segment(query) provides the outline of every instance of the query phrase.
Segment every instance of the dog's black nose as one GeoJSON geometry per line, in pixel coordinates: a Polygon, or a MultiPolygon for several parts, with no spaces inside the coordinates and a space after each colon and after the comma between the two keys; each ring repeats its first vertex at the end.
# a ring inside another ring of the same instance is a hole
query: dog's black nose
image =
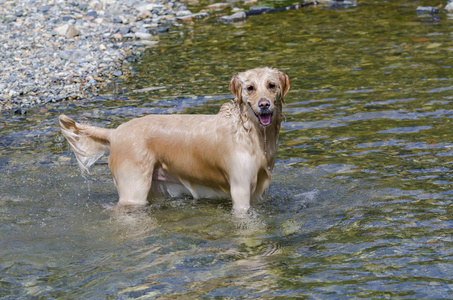
{"type": "Polygon", "coordinates": [[[260,100],[258,104],[259,108],[262,109],[268,109],[270,106],[270,101],[266,99],[262,99],[264,100],[260,100]]]}

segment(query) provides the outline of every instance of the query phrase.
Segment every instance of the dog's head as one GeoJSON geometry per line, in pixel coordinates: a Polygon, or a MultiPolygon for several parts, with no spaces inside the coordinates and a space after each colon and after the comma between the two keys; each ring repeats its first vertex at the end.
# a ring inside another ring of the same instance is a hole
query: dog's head
{"type": "Polygon", "coordinates": [[[247,110],[253,120],[253,118],[263,126],[267,126],[271,124],[277,114],[281,114],[282,103],[284,103],[284,98],[290,87],[290,81],[288,76],[276,69],[268,68],[258,68],[239,73],[234,76],[230,83],[230,89],[235,96],[239,105],[246,106],[247,110]]]}

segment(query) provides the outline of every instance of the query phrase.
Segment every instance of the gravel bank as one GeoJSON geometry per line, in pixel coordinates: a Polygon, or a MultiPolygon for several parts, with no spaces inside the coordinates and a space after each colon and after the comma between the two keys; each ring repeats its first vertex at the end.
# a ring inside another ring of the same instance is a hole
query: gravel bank
{"type": "Polygon", "coordinates": [[[0,6],[0,110],[14,109],[20,112],[25,108],[35,104],[53,102],[83,97],[88,94],[94,95],[115,78],[127,75],[128,67],[126,62],[141,54],[145,46],[152,46],[158,43],[158,35],[172,27],[196,17],[202,17],[208,14],[192,14],[180,0],[153,1],[89,0],[4,0],[0,6]]]}

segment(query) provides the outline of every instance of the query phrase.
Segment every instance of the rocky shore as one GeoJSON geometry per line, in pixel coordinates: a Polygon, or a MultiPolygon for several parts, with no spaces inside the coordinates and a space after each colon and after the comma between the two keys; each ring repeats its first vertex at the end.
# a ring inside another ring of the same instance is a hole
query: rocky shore
{"type": "Polygon", "coordinates": [[[4,0],[0,6],[0,110],[13,109],[19,112],[32,105],[74,99],[95,94],[113,80],[121,76],[127,76],[129,69],[127,62],[140,55],[144,48],[157,44],[159,34],[166,31],[171,27],[207,14],[192,14],[182,2],[177,0],[152,0],[148,1],[124,0],[4,0]]]}

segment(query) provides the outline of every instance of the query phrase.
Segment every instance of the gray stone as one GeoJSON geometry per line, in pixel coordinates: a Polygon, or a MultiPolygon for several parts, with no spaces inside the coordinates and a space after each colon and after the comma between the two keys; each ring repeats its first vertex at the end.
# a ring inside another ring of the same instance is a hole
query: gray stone
{"type": "Polygon", "coordinates": [[[40,5],[42,6],[38,6],[37,11],[41,12],[42,13],[47,13],[51,8],[51,6],[47,5],[40,5]]]}
{"type": "Polygon", "coordinates": [[[124,36],[132,31],[131,27],[124,27],[120,28],[119,32],[124,36]]]}
{"type": "Polygon", "coordinates": [[[228,24],[231,23],[241,22],[245,20],[246,18],[246,13],[244,12],[237,12],[232,15],[228,16],[223,16],[218,19],[219,22],[228,24]]]}
{"type": "Polygon", "coordinates": [[[159,27],[158,30],[159,33],[164,33],[169,31],[169,27],[164,27],[166,26],[162,27],[159,27]]]}
{"type": "Polygon", "coordinates": [[[453,1],[449,1],[445,7],[445,10],[448,12],[453,12],[453,1]]]}
{"type": "Polygon", "coordinates": [[[85,18],[93,19],[93,20],[98,18],[98,13],[95,11],[89,11],[85,16],[85,18]]]}
{"type": "Polygon", "coordinates": [[[177,12],[176,11],[176,16],[178,17],[182,17],[192,15],[192,14],[193,13],[188,10],[181,10],[177,12]]]}
{"type": "Polygon", "coordinates": [[[123,37],[126,38],[135,38],[135,33],[131,32],[130,33],[124,34],[123,37]]]}
{"type": "Polygon", "coordinates": [[[136,32],[143,33],[150,33],[148,29],[149,28],[149,24],[142,24],[142,26],[136,30],[136,32]]]}
{"type": "Polygon", "coordinates": [[[198,19],[207,18],[211,16],[209,13],[205,12],[199,12],[201,13],[197,13],[193,15],[196,19],[198,19]]]}
{"type": "Polygon", "coordinates": [[[91,54],[89,52],[85,50],[63,50],[58,52],[59,57],[64,60],[77,61],[83,60],[84,59],[91,54]]]}
{"type": "Polygon", "coordinates": [[[219,2],[217,3],[211,4],[206,7],[209,11],[220,11],[231,7],[231,3],[227,2],[219,2]]]}
{"type": "Polygon", "coordinates": [[[256,15],[267,12],[268,11],[272,9],[268,7],[252,7],[250,8],[249,9],[249,13],[253,15],[257,14],[256,15]]]}
{"type": "Polygon", "coordinates": [[[67,22],[74,19],[73,18],[73,17],[69,15],[63,15],[61,18],[61,19],[63,22],[67,22]]]}
{"type": "Polygon", "coordinates": [[[165,9],[165,6],[160,4],[146,4],[142,5],[135,8],[139,11],[143,11],[145,10],[147,11],[151,11],[155,9],[165,9]]]}
{"type": "Polygon", "coordinates": [[[145,32],[136,32],[135,35],[136,38],[140,39],[149,40],[153,39],[153,35],[149,33],[145,32]]]}
{"type": "Polygon", "coordinates": [[[64,36],[67,38],[71,38],[75,36],[79,35],[79,33],[77,29],[68,24],[67,24],[60,26],[55,29],[56,34],[61,35],[59,36],[64,36]]]}
{"type": "Polygon", "coordinates": [[[27,111],[23,109],[20,108],[16,110],[15,109],[14,114],[20,115],[24,115],[27,114],[27,111]]]}
{"type": "Polygon", "coordinates": [[[17,17],[21,17],[25,15],[25,11],[21,9],[16,11],[15,11],[14,15],[17,17]]]}
{"type": "Polygon", "coordinates": [[[112,23],[116,23],[120,24],[123,23],[123,19],[118,16],[114,16],[112,21],[114,22],[112,23]]]}
{"type": "Polygon", "coordinates": [[[439,13],[439,9],[436,7],[429,6],[423,7],[425,6],[420,6],[416,8],[416,13],[420,14],[427,13],[439,13]]]}
{"type": "Polygon", "coordinates": [[[157,45],[158,43],[158,41],[154,40],[141,40],[136,44],[140,45],[141,44],[142,46],[149,47],[153,47],[157,45]]]}
{"type": "Polygon", "coordinates": [[[122,71],[116,71],[112,73],[114,74],[113,75],[117,77],[121,76],[123,74],[122,71]]]}

